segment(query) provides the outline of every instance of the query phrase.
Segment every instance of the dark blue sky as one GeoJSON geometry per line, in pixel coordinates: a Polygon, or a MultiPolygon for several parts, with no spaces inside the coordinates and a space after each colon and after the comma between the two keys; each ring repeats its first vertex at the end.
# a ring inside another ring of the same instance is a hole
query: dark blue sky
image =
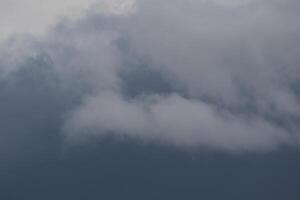
{"type": "Polygon", "coordinates": [[[182,152],[170,147],[163,147],[155,145],[142,145],[132,141],[118,141],[111,139],[105,139],[99,142],[95,142],[88,147],[83,146],[74,147],[60,155],[41,148],[41,155],[28,159],[19,159],[16,163],[5,166],[5,163],[1,163],[0,195],[2,199],[46,200],[87,199],[91,200],[104,199],[116,200],[121,199],[143,200],[162,199],[189,199],[193,200],[204,199],[215,200],[219,199],[280,200],[284,199],[295,200],[300,199],[300,186],[299,182],[300,174],[300,152],[293,150],[284,150],[264,155],[231,156],[208,152],[182,152]]]}

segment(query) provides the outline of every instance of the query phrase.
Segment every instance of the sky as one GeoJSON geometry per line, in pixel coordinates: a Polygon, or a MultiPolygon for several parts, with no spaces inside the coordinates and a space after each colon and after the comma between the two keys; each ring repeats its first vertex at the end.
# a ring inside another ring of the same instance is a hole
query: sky
{"type": "Polygon", "coordinates": [[[148,199],[295,199],[299,199],[300,157],[300,47],[299,2],[294,0],[76,0],[70,1],[0,0],[0,195],[5,199],[148,199]]]}

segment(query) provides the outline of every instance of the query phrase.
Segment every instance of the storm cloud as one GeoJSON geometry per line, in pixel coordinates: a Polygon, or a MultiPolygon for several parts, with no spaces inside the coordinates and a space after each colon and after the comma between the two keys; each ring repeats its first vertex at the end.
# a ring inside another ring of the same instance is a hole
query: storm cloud
{"type": "MultiPolygon", "coordinates": [[[[0,52],[1,90],[1,98],[18,98],[17,102],[9,100],[0,102],[0,106],[15,109],[20,106],[19,112],[30,121],[27,131],[39,127],[37,132],[41,134],[51,120],[56,120],[54,126],[66,142],[80,142],[84,138],[111,134],[117,137],[125,137],[177,146],[184,148],[207,148],[216,150],[240,152],[247,151],[264,151],[287,145],[298,146],[300,142],[300,92],[300,30],[299,19],[300,4],[294,0],[281,1],[273,0],[233,0],[229,1],[213,0],[139,0],[129,1],[120,7],[107,3],[112,9],[108,12],[92,6],[80,17],[75,20],[66,18],[62,20],[42,37],[31,35],[16,35],[2,43],[0,52]],[[32,101],[41,106],[40,112],[24,109],[32,101]],[[41,122],[31,117],[38,114],[49,118],[38,118],[41,122]]],[[[23,126],[20,121],[11,121],[9,108],[1,117],[16,132],[23,132],[23,126]]]]}

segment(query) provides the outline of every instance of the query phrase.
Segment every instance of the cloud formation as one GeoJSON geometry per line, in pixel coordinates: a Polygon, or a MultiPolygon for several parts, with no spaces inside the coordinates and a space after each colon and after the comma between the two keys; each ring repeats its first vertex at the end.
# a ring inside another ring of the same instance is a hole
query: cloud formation
{"type": "Polygon", "coordinates": [[[63,119],[61,128],[70,140],[79,139],[88,135],[100,135],[113,134],[177,145],[186,148],[195,148],[202,147],[228,151],[253,151],[270,150],[282,145],[298,145],[300,141],[299,135],[300,109],[299,103],[300,81],[300,60],[298,55],[300,43],[299,2],[292,0],[283,1],[271,0],[202,1],[190,0],[140,0],[135,2],[131,1],[115,9],[118,4],[108,4],[115,12],[95,12],[91,8],[85,17],[75,20],[64,20],[55,27],[42,40],[34,37],[14,38],[2,45],[0,62],[3,81],[7,82],[14,73],[26,67],[21,64],[30,58],[36,61],[43,60],[50,64],[57,81],[56,90],[67,92],[70,96],[59,93],[57,97],[77,103],[71,103],[60,113],[63,119]]]}
{"type": "Polygon", "coordinates": [[[50,1],[42,0],[2,0],[0,3],[0,32],[1,30],[0,41],[5,40],[13,34],[33,34],[37,36],[41,36],[45,34],[49,31],[49,28],[53,26],[65,17],[75,19],[82,17],[85,12],[99,12],[108,14],[110,13],[119,14],[129,12],[132,8],[134,1],[130,0],[67,0],[63,1],[55,0],[50,1]]]}

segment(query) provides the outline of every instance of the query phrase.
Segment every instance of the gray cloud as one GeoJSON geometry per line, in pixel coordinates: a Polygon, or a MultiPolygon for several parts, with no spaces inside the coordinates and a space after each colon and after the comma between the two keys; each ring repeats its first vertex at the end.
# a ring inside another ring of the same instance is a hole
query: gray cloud
{"type": "Polygon", "coordinates": [[[225,1],[139,0],[136,11],[127,15],[102,14],[90,12],[85,17],[76,21],[64,21],[57,25],[45,38],[38,40],[33,38],[12,40],[4,45],[1,50],[1,70],[6,74],[2,79],[6,81],[17,72],[27,67],[21,64],[28,58],[45,55],[52,64],[53,76],[59,81],[55,91],[64,91],[73,95],[59,94],[69,100],[78,102],[59,113],[63,119],[61,128],[70,140],[76,140],[90,134],[97,135],[113,134],[173,144],[182,147],[203,147],[231,151],[257,151],[273,149],[281,145],[294,145],[299,143],[299,125],[300,116],[299,95],[300,61],[298,57],[300,36],[298,5],[297,1],[289,0],[284,2],[267,0],[231,1],[227,4],[225,1]]]}
{"type": "Polygon", "coordinates": [[[97,130],[96,134],[102,133],[110,133],[125,134],[137,138],[147,138],[153,140],[162,140],[166,142],[170,142],[183,147],[195,147],[199,146],[213,147],[217,149],[234,150],[256,150],[267,149],[282,143],[288,142],[289,137],[285,131],[278,127],[270,125],[266,120],[256,118],[252,119],[234,116],[229,114],[220,116],[220,113],[207,104],[197,100],[192,100],[183,98],[177,95],[169,95],[165,97],[149,97],[136,100],[127,101],[115,94],[106,93],[98,96],[92,97],[86,100],[82,107],[75,111],[72,118],[68,123],[67,129],[72,138],[76,133],[80,135],[82,130],[89,130],[93,132],[97,130]]]}

